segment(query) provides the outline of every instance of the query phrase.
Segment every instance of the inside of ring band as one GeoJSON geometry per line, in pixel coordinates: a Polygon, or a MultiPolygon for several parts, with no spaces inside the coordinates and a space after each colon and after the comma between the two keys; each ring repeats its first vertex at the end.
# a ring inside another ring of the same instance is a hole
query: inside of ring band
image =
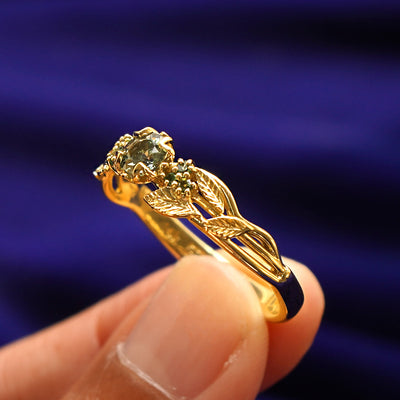
{"type": "Polygon", "coordinates": [[[103,178],[103,188],[105,193],[110,200],[118,204],[126,207],[135,212],[151,231],[171,253],[174,257],[178,259],[186,255],[211,255],[224,262],[231,262],[234,266],[245,274],[254,288],[259,298],[265,318],[269,321],[275,322],[284,321],[287,317],[288,312],[284,301],[278,291],[274,286],[269,284],[243,264],[225,252],[226,256],[220,252],[215,250],[189,229],[182,223],[178,219],[164,216],[154,211],[142,198],[152,190],[147,185],[136,185],[122,180],[111,173],[109,176],[103,178]],[[116,177],[117,181],[113,182],[116,177]]]}

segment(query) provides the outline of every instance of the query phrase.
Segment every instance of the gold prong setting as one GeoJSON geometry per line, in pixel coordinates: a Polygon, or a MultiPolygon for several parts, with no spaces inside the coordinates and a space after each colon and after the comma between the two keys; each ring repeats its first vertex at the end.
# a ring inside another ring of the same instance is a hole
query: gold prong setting
{"type": "Polygon", "coordinates": [[[172,144],[172,139],[167,133],[163,132],[159,133],[153,128],[147,127],[139,131],[135,131],[134,135],[128,134],[121,136],[107,156],[106,163],[117,175],[130,182],[138,184],[144,184],[149,183],[155,180],[159,174],[161,165],[173,162],[175,154],[172,144]]]}
{"type": "Polygon", "coordinates": [[[196,170],[191,159],[186,160],[179,158],[177,162],[171,163],[165,167],[163,182],[163,186],[170,187],[176,198],[189,198],[195,195],[198,190],[196,182],[196,170]]]}
{"type": "Polygon", "coordinates": [[[95,175],[99,180],[110,168],[116,174],[125,180],[137,184],[144,184],[153,182],[160,187],[168,187],[177,199],[183,198],[188,199],[198,193],[198,186],[196,183],[196,168],[191,159],[185,160],[181,158],[174,162],[175,154],[172,144],[172,139],[165,131],[159,132],[152,128],[148,127],[135,131],[133,135],[127,134],[121,136],[107,156],[106,162],[95,171],[95,175]]]}

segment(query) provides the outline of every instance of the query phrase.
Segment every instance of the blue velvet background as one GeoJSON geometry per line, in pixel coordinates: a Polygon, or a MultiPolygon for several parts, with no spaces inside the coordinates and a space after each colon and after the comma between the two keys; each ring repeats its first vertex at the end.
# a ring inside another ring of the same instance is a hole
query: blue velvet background
{"type": "Polygon", "coordinates": [[[259,399],[306,398],[396,398],[400,366],[399,324],[400,286],[398,222],[400,166],[399,148],[400,136],[400,3],[393,1],[253,1],[216,2],[212,1],[1,1],[0,6],[0,165],[2,172],[0,207],[0,345],[62,319],[172,260],[170,255],[132,213],[109,202],[91,173],[120,135],[149,125],[172,134],[178,156],[195,159],[196,164],[218,175],[229,185],[244,216],[273,233],[283,254],[307,263],[319,278],[326,293],[326,314],[316,342],[299,367],[286,379],[259,399]]]}

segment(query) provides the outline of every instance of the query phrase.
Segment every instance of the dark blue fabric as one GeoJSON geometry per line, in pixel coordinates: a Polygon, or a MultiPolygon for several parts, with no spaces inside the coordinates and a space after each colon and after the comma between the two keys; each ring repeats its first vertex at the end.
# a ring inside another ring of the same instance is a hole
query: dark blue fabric
{"type": "Polygon", "coordinates": [[[307,263],[319,278],[326,293],[326,315],[314,346],[293,374],[260,398],[396,398],[400,363],[399,325],[400,287],[398,216],[400,193],[400,62],[400,4],[396,1],[249,1],[227,2],[201,1],[2,1],[0,5],[0,164],[3,178],[0,200],[0,340],[3,345],[71,314],[173,260],[132,213],[107,201],[91,172],[102,161],[118,136],[149,125],[172,134],[178,156],[195,159],[196,164],[220,176],[231,188],[245,217],[273,233],[283,254],[307,263]]]}

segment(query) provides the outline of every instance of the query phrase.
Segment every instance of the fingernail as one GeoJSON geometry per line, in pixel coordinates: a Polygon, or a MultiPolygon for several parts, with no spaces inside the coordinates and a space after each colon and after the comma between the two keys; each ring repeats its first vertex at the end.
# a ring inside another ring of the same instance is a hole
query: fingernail
{"type": "Polygon", "coordinates": [[[118,348],[121,362],[170,398],[177,399],[192,399],[202,392],[214,382],[235,358],[235,353],[262,316],[261,310],[256,296],[250,285],[241,274],[228,264],[218,262],[210,257],[190,256],[180,261],[155,295],[124,344],[118,348]]]}

